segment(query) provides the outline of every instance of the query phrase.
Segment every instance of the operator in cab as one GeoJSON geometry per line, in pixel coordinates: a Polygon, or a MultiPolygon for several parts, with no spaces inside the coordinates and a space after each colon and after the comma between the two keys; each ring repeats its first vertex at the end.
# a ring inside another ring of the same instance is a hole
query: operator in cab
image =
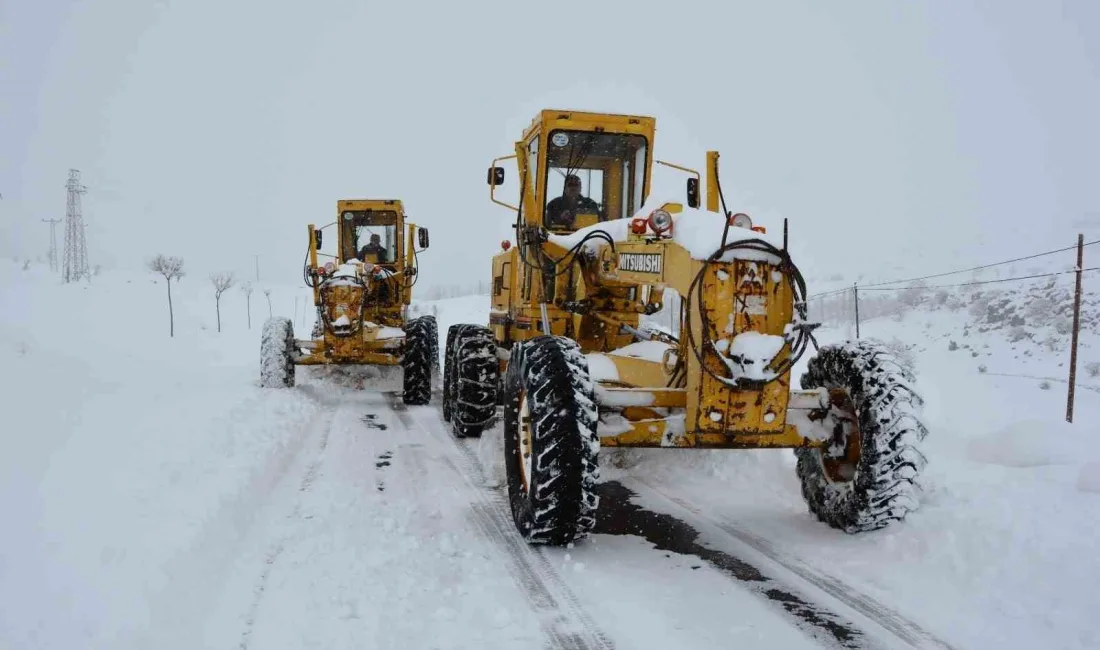
{"type": "Polygon", "coordinates": [[[357,257],[360,261],[367,262],[366,255],[371,254],[375,255],[376,263],[387,263],[385,248],[381,244],[380,235],[372,232],[369,243],[361,248],[357,257]]]}
{"type": "Polygon", "coordinates": [[[580,178],[572,173],[565,177],[563,195],[552,200],[546,205],[545,224],[547,228],[573,228],[577,214],[599,214],[598,204],[593,200],[582,195],[582,186],[580,178]]]}

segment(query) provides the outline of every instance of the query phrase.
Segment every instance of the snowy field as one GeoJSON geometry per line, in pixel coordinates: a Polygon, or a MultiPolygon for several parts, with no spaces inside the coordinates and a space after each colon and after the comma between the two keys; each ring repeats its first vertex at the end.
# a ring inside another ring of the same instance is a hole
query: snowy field
{"type": "MultiPolygon", "coordinates": [[[[1093,612],[1100,599],[1100,561],[1093,549],[1100,530],[1100,381],[1083,368],[1100,357],[1100,339],[1091,328],[1083,334],[1075,424],[1064,423],[1067,350],[1056,322],[1020,332],[979,326],[970,310],[917,305],[898,317],[870,319],[861,332],[907,348],[919,378],[929,426],[923,507],[901,524],[863,536],[847,536],[813,520],[801,500],[791,452],[604,451],[604,503],[634,514],[631,521],[604,521],[593,537],[571,549],[529,549],[517,540],[501,500],[500,430],[459,445],[442,425],[437,404],[404,410],[380,393],[353,391],[303,369],[294,390],[262,391],[257,387],[259,332],[269,307],[260,287],[252,297],[252,329],[246,326],[244,296],[236,288],[222,297],[223,332],[216,332],[213,292],[204,277],[173,286],[177,336],[169,338],[163,278],[105,272],[90,283],[64,286],[44,266],[0,263],[0,411],[4,414],[0,460],[0,648],[504,648],[833,647],[1100,648],[1093,612]],[[827,613],[831,624],[806,622],[717,554],[732,554],[761,569],[769,581],[827,613]],[[663,540],[630,527],[643,519],[689,523],[699,538],[663,540]]],[[[489,299],[471,296],[416,305],[417,312],[437,314],[441,338],[453,322],[484,322],[489,299]]],[[[293,317],[301,333],[311,326],[300,288],[273,286],[272,313],[293,317]]],[[[842,327],[820,331],[822,343],[848,335],[842,327]]]]}

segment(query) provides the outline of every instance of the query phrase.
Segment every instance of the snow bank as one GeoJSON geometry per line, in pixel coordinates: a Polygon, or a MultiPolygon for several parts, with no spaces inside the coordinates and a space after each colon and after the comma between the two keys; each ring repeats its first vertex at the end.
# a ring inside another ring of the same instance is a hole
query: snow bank
{"type": "MultiPolygon", "coordinates": [[[[726,223],[721,216],[712,212],[685,207],[681,213],[673,214],[673,240],[685,248],[694,259],[708,259],[720,246],[726,223]]],[[[589,234],[600,231],[605,232],[616,242],[627,241],[629,236],[630,219],[619,219],[591,225],[566,235],[549,234],[550,242],[568,249],[577,245],[589,234]]],[[[782,235],[761,233],[743,228],[729,227],[727,243],[755,240],[761,240],[778,249],[782,249],[782,235]]],[[[736,259],[757,261],[776,264],[780,261],[776,256],[765,252],[741,249],[727,252],[720,260],[727,262],[736,259]]],[[[649,214],[669,201],[650,198],[633,218],[648,218],[649,214]]],[[[608,244],[601,238],[592,238],[585,243],[585,248],[593,252],[608,244]]]]}
{"type": "MultiPolygon", "coordinates": [[[[410,307],[409,312],[410,318],[425,315],[434,315],[437,321],[439,344],[438,348],[441,356],[444,353],[448,329],[454,324],[466,324],[487,325],[491,300],[489,295],[471,295],[430,301],[414,299],[410,307]]],[[[443,359],[440,355],[440,369],[443,367],[443,359]]]]}
{"type": "Polygon", "coordinates": [[[1089,441],[1094,433],[1064,422],[1049,422],[1032,419],[1026,419],[970,440],[968,449],[970,459],[980,462],[1008,467],[1024,468],[1071,464],[1078,459],[1082,448],[1092,446],[1096,441],[1089,441]]]}
{"type": "Polygon", "coordinates": [[[0,447],[0,512],[4,512],[4,532],[0,539],[0,647],[128,647],[149,630],[170,636],[175,626],[201,619],[202,603],[185,597],[189,589],[216,577],[224,551],[240,539],[271,484],[278,479],[284,459],[291,457],[320,406],[303,391],[265,391],[258,388],[260,329],[268,311],[263,288],[271,288],[272,312],[293,316],[294,296],[309,293],[286,287],[261,287],[253,296],[253,329],[247,329],[245,296],[237,290],[222,297],[222,334],[216,333],[213,292],[208,282],[173,284],[177,336],[169,338],[164,278],[106,272],[90,281],[64,285],[44,267],[23,271],[0,264],[0,399],[0,447]]]}

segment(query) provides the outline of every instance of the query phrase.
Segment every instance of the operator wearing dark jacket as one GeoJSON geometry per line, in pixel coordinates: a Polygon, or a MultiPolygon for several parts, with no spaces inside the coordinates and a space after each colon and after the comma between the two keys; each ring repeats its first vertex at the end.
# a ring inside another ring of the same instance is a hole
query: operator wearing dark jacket
{"type": "Polygon", "coordinates": [[[385,263],[389,261],[386,258],[386,251],[380,242],[380,235],[376,234],[371,234],[369,243],[360,249],[358,256],[360,261],[365,261],[366,254],[375,254],[378,263],[385,263]]]}
{"type": "Polygon", "coordinates": [[[570,173],[565,179],[563,195],[552,200],[547,204],[544,222],[547,227],[572,228],[577,214],[599,214],[598,204],[590,198],[586,197],[581,194],[582,187],[580,178],[570,173]]]}

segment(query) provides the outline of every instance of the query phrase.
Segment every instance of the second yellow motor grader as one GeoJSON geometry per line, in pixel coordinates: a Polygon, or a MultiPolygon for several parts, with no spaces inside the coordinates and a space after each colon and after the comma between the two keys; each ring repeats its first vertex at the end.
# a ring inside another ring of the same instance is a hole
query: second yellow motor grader
{"type": "Polygon", "coordinates": [[[491,200],[515,212],[515,246],[507,240],[492,261],[492,304],[485,323],[456,325],[449,328],[444,356],[443,415],[458,436],[477,435],[496,420],[498,403],[503,405],[504,451],[512,513],[518,530],[530,543],[567,544],[589,533],[597,511],[598,454],[601,447],[719,448],[732,449],[792,448],[798,457],[797,471],[809,510],[827,524],[851,533],[879,528],[900,519],[917,506],[915,481],[926,461],[918,448],[926,434],[912,375],[882,344],[865,339],[821,347],[809,362],[799,390],[791,390],[791,369],[813,341],[813,324],[806,322],[806,283],[787,251],[787,229],[770,234],[747,215],[726,210],[718,173],[718,152],[706,154],[706,209],[700,209],[701,173],[654,159],[654,117],[544,109],[515,144],[515,153],[493,161],[488,173],[491,200]],[[649,198],[654,163],[688,172],[686,204],[649,198]],[[643,317],[661,311],[668,290],[682,297],[677,330],[670,332],[644,326],[643,317]],[[507,175],[499,161],[514,158],[519,176],[514,205],[496,196],[507,175]]]}
{"type": "Polygon", "coordinates": [[[279,317],[268,320],[263,329],[261,384],[273,387],[294,386],[296,365],[370,366],[378,370],[394,369],[402,375],[403,399],[406,404],[419,405],[430,403],[432,374],[438,367],[437,321],[430,315],[408,319],[408,309],[418,272],[417,254],[429,246],[428,230],[407,221],[402,201],[388,199],[337,201],[337,220],[324,228],[335,226],[337,237],[337,254],[320,254],[324,229],[308,225],[309,244],[303,279],[312,290],[318,317],[311,340],[295,340],[291,320],[279,317]]]}

